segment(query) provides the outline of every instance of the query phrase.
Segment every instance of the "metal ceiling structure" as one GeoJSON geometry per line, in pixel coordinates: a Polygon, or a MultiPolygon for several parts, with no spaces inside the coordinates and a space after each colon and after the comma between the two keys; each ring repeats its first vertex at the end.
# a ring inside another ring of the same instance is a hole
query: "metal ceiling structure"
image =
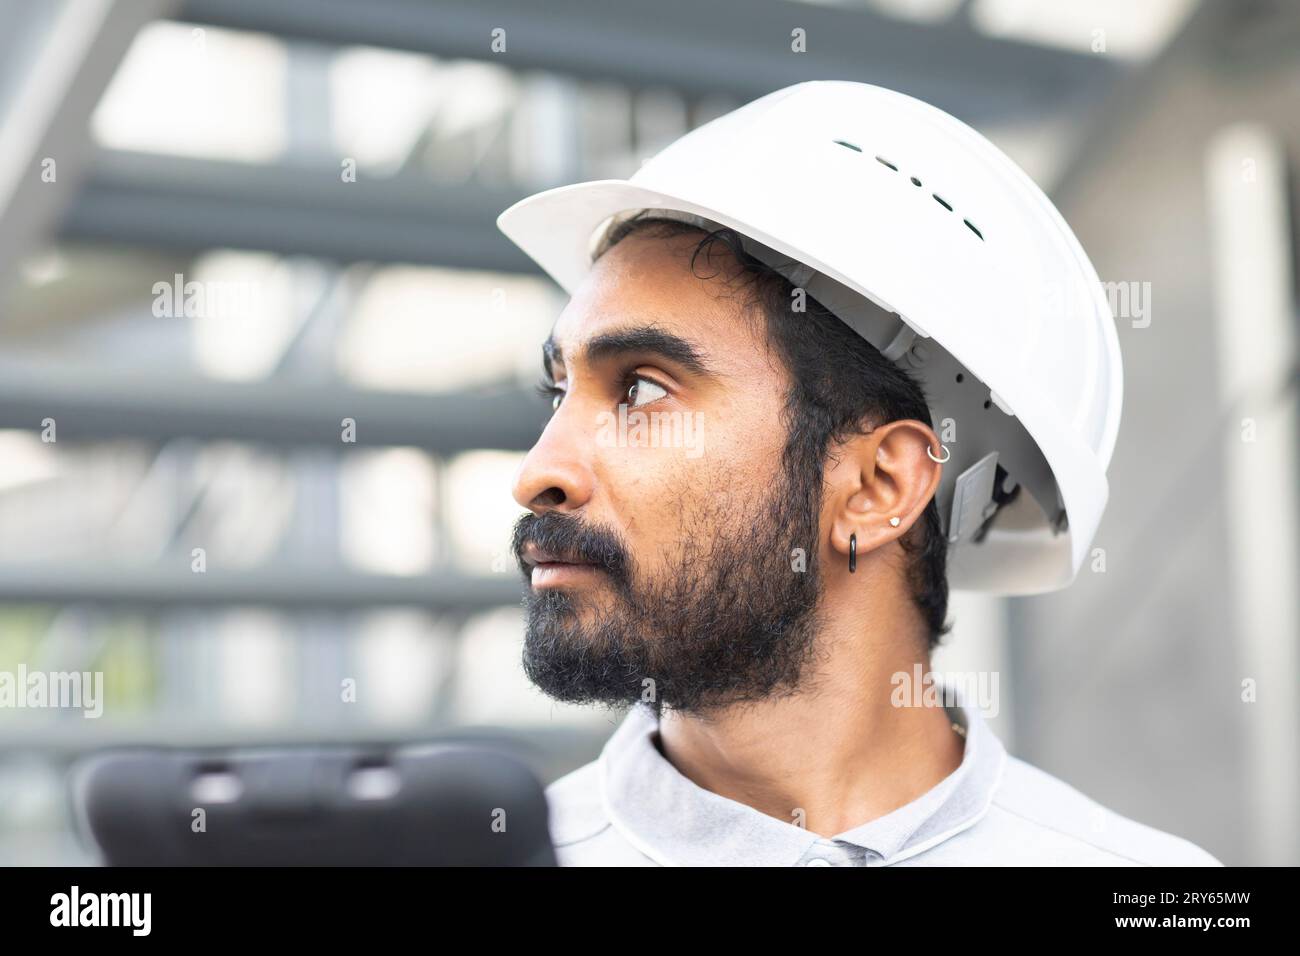
{"type": "Polygon", "coordinates": [[[474,60],[491,56],[488,45],[494,29],[506,29],[506,61],[515,70],[548,70],[583,79],[614,80],[636,87],[662,86],[690,95],[730,94],[744,101],[801,80],[830,78],[877,83],[915,95],[973,122],[1031,114],[1096,95],[1118,70],[1113,61],[984,35],[972,28],[964,6],[942,23],[922,24],[889,17],[869,8],[790,3],[785,0],[661,0],[652,4],[599,4],[584,0],[552,0],[544,5],[525,0],[499,0],[490,4],[467,0],[370,0],[362,5],[343,0],[184,0],[177,16],[183,20],[333,45],[359,44],[474,60]],[[791,53],[791,31],[803,28],[808,38],[807,52],[791,53]]]}

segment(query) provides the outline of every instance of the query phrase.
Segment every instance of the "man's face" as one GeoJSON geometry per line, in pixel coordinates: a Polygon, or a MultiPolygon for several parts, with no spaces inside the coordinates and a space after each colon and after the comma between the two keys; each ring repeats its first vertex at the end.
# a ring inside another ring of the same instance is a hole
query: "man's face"
{"type": "Polygon", "coordinates": [[[821,462],[785,465],[787,372],[768,347],[762,318],[742,309],[746,294],[723,281],[734,264],[721,248],[697,268],[708,280],[692,274],[688,256],[700,237],[694,234],[669,240],[628,237],[604,255],[560,316],[545,348],[557,403],[552,419],[518,471],[513,496],[532,513],[522,517],[515,533],[515,553],[529,582],[524,667],[537,686],[559,700],[621,704],[653,699],[686,713],[792,690],[811,651],[818,591],[817,564],[821,462]]]}

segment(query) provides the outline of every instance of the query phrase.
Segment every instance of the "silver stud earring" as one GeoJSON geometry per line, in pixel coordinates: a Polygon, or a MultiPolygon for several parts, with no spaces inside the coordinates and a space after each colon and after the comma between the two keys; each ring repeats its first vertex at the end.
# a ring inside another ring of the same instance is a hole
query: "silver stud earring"
{"type": "Polygon", "coordinates": [[[901,523],[901,519],[896,516],[889,518],[889,524],[894,527],[898,527],[901,523]]]}

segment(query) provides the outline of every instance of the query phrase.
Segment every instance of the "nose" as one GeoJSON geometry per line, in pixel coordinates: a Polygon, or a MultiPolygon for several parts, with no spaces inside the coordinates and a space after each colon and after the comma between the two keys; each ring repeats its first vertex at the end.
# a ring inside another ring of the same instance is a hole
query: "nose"
{"type": "Polygon", "coordinates": [[[528,453],[515,475],[512,490],[513,497],[522,506],[537,514],[547,510],[576,511],[589,502],[593,493],[595,482],[589,459],[591,436],[584,436],[574,426],[572,414],[566,415],[563,408],[551,418],[538,441],[528,453]]]}

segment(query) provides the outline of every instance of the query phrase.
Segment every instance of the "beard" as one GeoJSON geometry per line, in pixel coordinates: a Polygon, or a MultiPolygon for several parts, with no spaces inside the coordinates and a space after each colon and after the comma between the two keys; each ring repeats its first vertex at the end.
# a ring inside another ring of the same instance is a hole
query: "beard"
{"type": "Polygon", "coordinates": [[[596,566],[607,585],[581,593],[558,588],[527,589],[523,667],[531,682],[556,701],[619,707],[641,702],[693,715],[794,693],[814,653],[821,586],[817,563],[822,471],[787,463],[779,480],[767,486],[768,496],[752,504],[701,496],[701,503],[682,512],[678,554],[664,554],[666,571],[654,578],[639,569],[626,542],[612,530],[591,524],[574,514],[555,511],[524,515],[516,524],[512,547],[526,580],[531,572],[521,554],[528,542],[550,553],[596,566]],[[797,563],[795,549],[802,549],[804,564],[797,563]]]}

